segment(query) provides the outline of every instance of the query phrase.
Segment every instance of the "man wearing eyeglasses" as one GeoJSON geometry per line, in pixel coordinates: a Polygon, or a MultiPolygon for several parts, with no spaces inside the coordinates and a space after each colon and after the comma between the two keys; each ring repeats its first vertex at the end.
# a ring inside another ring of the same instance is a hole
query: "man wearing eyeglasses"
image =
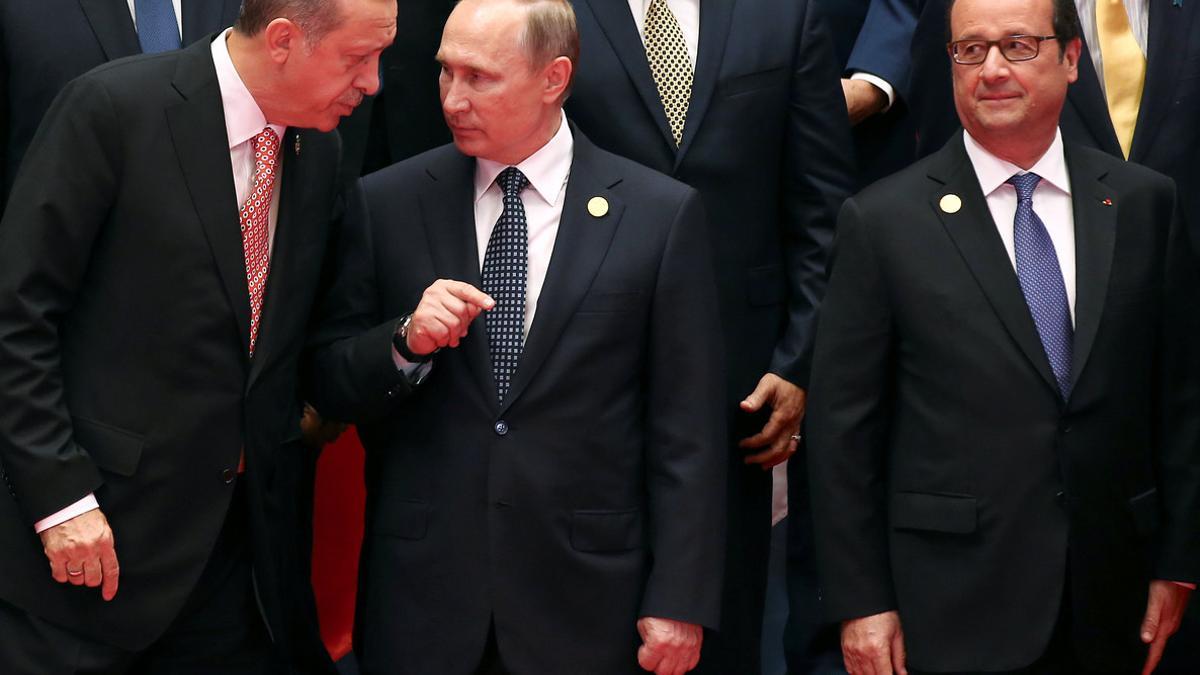
{"type": "Polygon", "coordinates": [[[809,458],[817,548],[825,605],[841,626],[845,668],[856,675],[899,672],[1148,673],[1156,667],[1200,576],[1200,384],[1193,340],[1200,290],[1170,178],[1065,140],[1057,125],[1069,84],[1077,79],[1082,47],[1072,0],[956,0],[951,8],[949,53],[956,109],[963,128],[940,151],[850,199],[842,211],[831,275],[817,338],[809,415],[809,458]]]}

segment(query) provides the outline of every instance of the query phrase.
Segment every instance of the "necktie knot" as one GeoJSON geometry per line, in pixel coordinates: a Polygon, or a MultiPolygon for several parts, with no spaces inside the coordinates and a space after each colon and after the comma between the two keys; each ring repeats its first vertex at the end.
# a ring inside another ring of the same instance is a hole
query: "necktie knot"
{"type": "Polygon", "coordinates": [[[524,188],[529,185],[529,180],[517,167],[508,167],[501,172],[496,181],[506,197],[518,196],[524,188]]]}
{"type": "Polygon", "coordinates": [[[1033,193],[1035,189],[1042,179],[1038,174],[1029,173],[1014,175],[1006,181],[1009,184],[1013,185],[1017,193],[1019,202],[1031,202],[1033,193]]]}

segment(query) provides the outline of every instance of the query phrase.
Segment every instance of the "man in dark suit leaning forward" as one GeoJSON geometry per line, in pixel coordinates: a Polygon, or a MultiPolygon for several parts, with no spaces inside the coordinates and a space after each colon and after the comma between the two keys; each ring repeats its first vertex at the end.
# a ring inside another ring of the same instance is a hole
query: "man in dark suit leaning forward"
{"type": "Polygon", "coordinates": [[[324,306],[315,359],[315,404],[327,416],[357,421],[367,452],[368,509],[356,646],[364,673],[591,673],[686,673],[699,659],[703,626],[714,626],[719,613],[725,474],[716,293],[698,193],[667,177],[599,149],[570,124],[561,110],[579,50],[574,14],[567,0],[465,0],[450,15],[439,51],[441,104],[455,142],[366,177],[345,223],[334,286],[324,306]]]}
{"type": "Polygon", "coordinates": [[[1071,0],[957,0],[951,14],[954,95],[964,131],[939,152],[851,199],[842,211],[830,282],[818,333],[812,388],[810,465],[825,604],[842,624],[842,645],[847,668],[852,673],[929,672],[1147,672],[1155,667],[1200,575],[1200,439],[1194,327],[1198,294],[1194,265],[1169,178],[1093,149],[1063,143],[1057,120],[1070,82],[1076,80],[1081,46],[1071,0]]]}
{"type": "Polygon", "coordinates": [[[7,487],[0,499],[0,668],[11,673],[257,673],[289,644],[295,592],[282,581],[294,496],[277,490],[297,458],[279,448],[299,436],[298,361],[317,288],[336,188],[338,119],[377,88],[378,54],[391,42],[396,20],[395,0],[247,0],[236,27],[179,51],[134,58],[98,68],[68,84],[46,115],[18,174],[0,231],[0,465],[7,487]]]}

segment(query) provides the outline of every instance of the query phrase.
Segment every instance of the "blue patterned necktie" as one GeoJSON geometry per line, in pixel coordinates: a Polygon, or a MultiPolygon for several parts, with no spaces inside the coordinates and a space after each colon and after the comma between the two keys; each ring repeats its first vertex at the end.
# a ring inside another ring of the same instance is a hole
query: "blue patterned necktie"
{"type": "Polygon", "coordinates": [[[526,297],[527,267],[527,224],[525,211],[520,193],[530,182],[516,167],[509,167],[498,176],[497,182],[503,192],[503,211],[492,232],[485,253],[482,270],[482,290],[495,300],[496,306],[484,315],[499,403],[503,403],[522,352],[526,297]]]}
{"type": "Polygon", "coordinates": [[[1071,391],[1070,377],[1073,348],[1073,330],[1064,280],[1054,246],[1043,222],[1033,210],[1032,200],[1033,192],[1042,179],[1037,174],[1027,173],[1022,175],[1015,175],[1006,181],[1016,189],[1018,201],[1014,222],[1014,243],[1017,275],[1022,290],[1064,401],[1069,399],[1071,391]]]}
{"type": "Polygon", "coordinates": [[[135,0],[136,29],[143,54],[150,54],[173,50],[181,47],[179,28],[171,0],[135,0]]]}

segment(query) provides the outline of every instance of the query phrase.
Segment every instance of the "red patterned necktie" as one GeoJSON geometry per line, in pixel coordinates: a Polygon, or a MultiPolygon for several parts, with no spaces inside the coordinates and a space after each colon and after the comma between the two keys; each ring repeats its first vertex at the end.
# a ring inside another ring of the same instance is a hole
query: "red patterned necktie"
{"type": "Polygon", "coordinates": [[[243,243],[251,314],[249,347],[251,356],[253,356],[261,320],[262,303],[270,264],[269,231],[269,216],[276,175],[280,139],[270,127],[264,129],[253,140],[255,166],[252,191],[240,209],[240,221],[243,243]]]}

